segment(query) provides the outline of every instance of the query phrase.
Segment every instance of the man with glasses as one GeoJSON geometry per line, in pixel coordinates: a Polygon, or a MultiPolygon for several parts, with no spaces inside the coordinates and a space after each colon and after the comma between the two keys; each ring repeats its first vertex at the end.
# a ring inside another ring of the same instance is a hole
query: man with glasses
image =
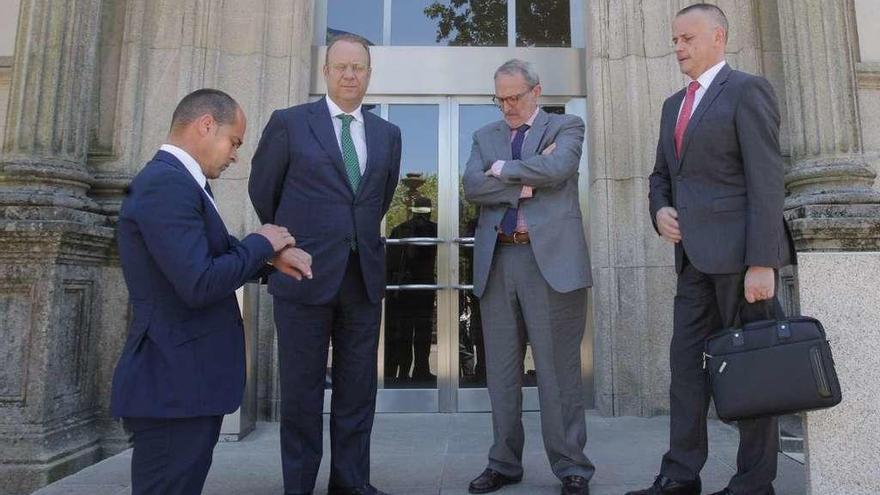
{"type": "Polygon", "coordinates": [[[578,197],[578,170],[585,130],[584,122],[576,116],[548,114],[537,106],[541,91],[539,77],[531,64],[514,58],[495,70],[495,103],[503,113],[503,119],[477,130],[463,180],[466,199],[481,207],[474,248],[474,292],[480,299],[487,368],[487,382],[492,408],[494,439],[487,468],[469,486],[470,493],[489,493],[521,480],[524,434],[521,419],[523,363],[527,341],[531,346],[537,374],[544,445],[553,472],[562,482],[562,495],[587,495],[594,467],[583,452],[586,441],[580,350],[586,319],[586,288],[591,285],[590,264],[578,197]]]}
{"type": "Polygon", "coordinates": [[[278,337],[281,395],[281,451],[285,494],[312,494],[322,456],[324,389],[329,343],[333,341],[330,431],[332,453],[328,494],[333,495],[381,495],[370,483],[370,438],[375,408],[377,380],[377,353],[382,299],[385,286],[385,252],[379,225],[389,207],[398,181],[401,155],[400,129],[361,108],[371,74],[368,42],[354,35],[341,35],[329,42],[324,68],[327,96],[315,102],[273,112],[253,158],[249,194],[260,219],[270,219],[296,233],[298,245],[312,254],[314,279],[297,281],[277,276],[270,277],[269,291],[274,297],[274,314],[278,337]]]}

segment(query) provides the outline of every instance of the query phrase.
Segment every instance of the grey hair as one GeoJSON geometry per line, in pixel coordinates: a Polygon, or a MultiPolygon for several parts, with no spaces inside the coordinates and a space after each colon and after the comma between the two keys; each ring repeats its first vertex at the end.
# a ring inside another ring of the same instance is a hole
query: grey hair
{"type": "Polygon", "coordinates": [[[698,3],[686,7],[680,10],[675,16],[678,17],[693,11],[697,11],[706,15],[719,27],[721,27],[724,33],[724,40],[728,41],[729,25],[728,20],[722,9],[715,5],[706,3],[698,3]]]}
{"type": "Polygon", "coordinates": [[[540,79],[538,74],[533,65],[529,62],[519,59],[510,59],[500,66],[495,72],[494,79],[497,79],[499,75],[522,75],[526,82],[530,87],[534,87],[540,84],[540,79]]]}

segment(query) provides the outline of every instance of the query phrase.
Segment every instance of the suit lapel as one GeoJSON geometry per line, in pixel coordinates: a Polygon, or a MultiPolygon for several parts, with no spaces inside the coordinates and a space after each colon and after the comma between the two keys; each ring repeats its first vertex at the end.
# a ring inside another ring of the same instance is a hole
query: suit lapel
{"type": "Polygon", "coordinates": [[[325,98],[321,99],[313,103],[309,113],[309,125],[318,142],[330,158],[334,165],[351,191],[351,185],[348,179],[338,142],[337,142],[334,128],[325,98]]]}
{"type": "Polygon", "coordinates": [[[496,153],[497,159],[506,161],[512,159],[511,140],[510,129],[504,120],[500,120],[497,124],[492,136],[493,145],[496,149],[496,153]]]}
{"type": "Polygon", "coordinates": [[[367,155],[367,159],[364,172],[361,179],[357,196],[361,195],[368,181],[377,165],[376,161],[379,154],[379,150],[382,145],[381,137],[381,133],[378,122],[379,118],[362,107],[362,113],[364,120],[364,127],[367,155]]]}
{"type": "Polygon", "coordinates": [[[207,195],[196,180],[189,171],[173,154],[161,150],[156,153],[153,159],[166,163],[179,170],[192,180],[192,183],[197,191],[206,211],[206,216],[205,221],[219,223],[220,228],[225,236],[224,242],[229,235],[224,222],[217,209],[210,201],[207,197],[207,195]]]}
{"type": "Polygon", "coordinates": [[[688,149],[691,138],[702,118],[715,100],[720,94],[724,88],[731,70],[729,65],[725,64],[713,81],[701,100],[698,106],[693,113],[686,129],[683,139],[681,154],[679,161],[679,166],[681,166],[688,149]]]}
{"type": "Polygon", "coordinates": [[[539,152],[538,148],[542,140],[545,131],[549,122],[549,115],[542,110],[538,110],[538,113],[523,143],[521,154],[522,158],[527,158],[535,155],[539,152]]]}

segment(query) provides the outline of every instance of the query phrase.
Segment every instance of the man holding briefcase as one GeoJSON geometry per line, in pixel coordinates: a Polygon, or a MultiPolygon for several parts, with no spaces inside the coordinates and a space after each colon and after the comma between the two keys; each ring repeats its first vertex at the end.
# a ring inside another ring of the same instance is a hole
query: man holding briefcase
{"type": "MultiPolygon", "coordinates": [[[[655,168],[650,177],[650,212],[656,231],[675,247],[675,265],[678,276],[674,307],[674,323],[670,354],[671,375],[670,396],[670,449],[664,456],[659,475],[651,487],[627,495],[699,495],[702,489],[699,475],[708,455],[706,418],[711,394],[702,359],[706,340],[716,331],[782,313],[775,296],[776,270],[792,262],[794,250],[783,218],[784,174],[778,139],[780,117],[774,92],[766,79],[731,69],[724,60],[728,31],[727,18],[717,6],[697,3],[680,11],[673,22],[673,41],[680,68],[691,80],[687,87],[669,98],[663,105],[655,168]]],[[[776,476],[778,427],[776,417],[739,421],[740,441],[736,473],[725,489],[713,495],[773,495],[772,482],[776,476]]]]}

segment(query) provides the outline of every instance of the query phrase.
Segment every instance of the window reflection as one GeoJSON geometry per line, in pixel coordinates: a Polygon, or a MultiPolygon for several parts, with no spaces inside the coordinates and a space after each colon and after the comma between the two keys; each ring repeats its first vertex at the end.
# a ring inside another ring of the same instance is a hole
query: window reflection
{"type": "Polygon", "coordinates": [[[366,39],[372,44],[382,45],[383,5],[383,0],[327,0],[327,28],[325,44],[336,35],[348,33],[356,34],[366,39]]]}
{"type": "Polygon", "coordinates": [[[392,2],[392,45],[438,45],[461,46],[506,46],[508,26],[507,17],[507,0],[408,0],[392,2]]]}
{"type": "Polygon", "coordinates": [[[435,388],[437,383],[436,290],[430,287],[437,284],[436,265],[438,246],[430,241],[438,236],[437,211],[439,152],[439,106],[434,104],[418,105],[393,104],[388,107],[389,120],[400,127],[402,136],[401,175],[386,221],[389,241],[386,250],[386,279],[389,286],[385,300],[384,351],[384,368],[385,388],[435,388]]]}
{"type": "Polygon", "coordinates": [[[516,0],[516,28],[517,46],[552,47],[571,47],[571,23],[570,0],[516,0]]]}

